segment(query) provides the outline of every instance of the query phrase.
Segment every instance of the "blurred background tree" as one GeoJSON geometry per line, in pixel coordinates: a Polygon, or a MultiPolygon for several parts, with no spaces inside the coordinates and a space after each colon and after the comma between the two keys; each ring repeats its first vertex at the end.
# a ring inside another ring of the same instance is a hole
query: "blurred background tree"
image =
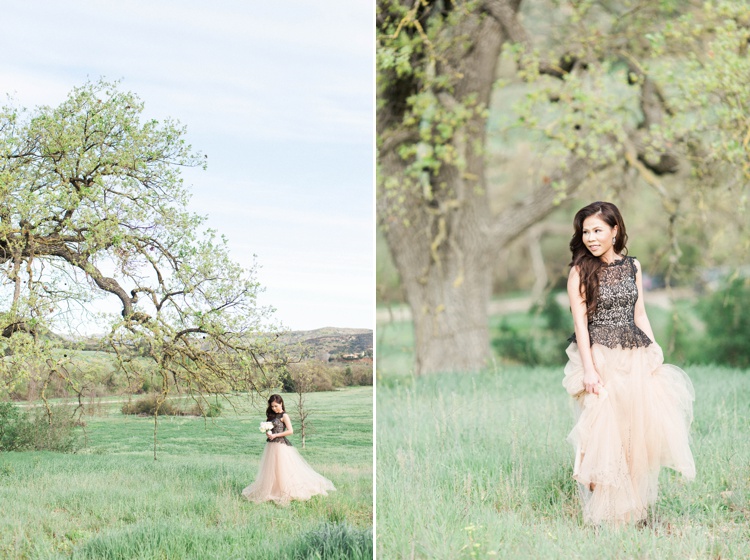
{"type": "Polygon", "coordinates": [[[746,211],[750,166],[750,89],[745,85],[750,74],[750,15],[745,2],[637,1],[522,2],[518,0],[416,1],[380,0],[377,5],[378,132],[378,289],[381,300],[405,299],[414,322],[416,373],[477,370],[485,366],[490,356],[488,305],[492,293],[536,287],[535,297],[541,297],[540,276],[550,288],[567,273],[568,243],[573,212],[592,200],[611,200],[620,206],[632,236],[629,251],[643,262],[652,285],[687,286],[701,281],[701,272],[725,264],[736,266],[747,261],[749,242],[746,211]]]}

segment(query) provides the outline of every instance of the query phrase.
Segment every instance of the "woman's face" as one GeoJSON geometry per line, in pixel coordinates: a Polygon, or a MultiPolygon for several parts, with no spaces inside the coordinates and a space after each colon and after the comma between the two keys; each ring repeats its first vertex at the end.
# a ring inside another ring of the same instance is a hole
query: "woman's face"
{"type": "Polygon", "coordinates": [[[617,227],[612,228],[597,214],[588,217],[583,221],[582,234],[582,239],[584,244],[593,255],[600,258],[603,257],[611,263],[615,255],[613,245],[613,237],[615,237],[617,232],[617,227]]]}
{"type": "Polygon", "coordinates": [[[278,414],[283,412],[283,408],[281,403],[277,402],[273,402],[272,401],[271,406],[272,411],[278,414]]]}

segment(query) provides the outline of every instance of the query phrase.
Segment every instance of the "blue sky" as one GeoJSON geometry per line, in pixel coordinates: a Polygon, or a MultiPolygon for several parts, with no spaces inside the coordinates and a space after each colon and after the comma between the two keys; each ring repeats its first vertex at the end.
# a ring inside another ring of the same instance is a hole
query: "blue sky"
{"type": "Polygon", "coordinates": [[[121,1],[46,1],[7,3],[3,8],[4,29],[0,44],[5,55],[0,66],[0,90],[22,106],[58,105],[72,88],[90,79],[122,80],[122,87],[138,94],[145,103],[148,118],[174,117],[187,126],[189,143],[208,156],[208,171],[189,169],[183,174],[194,195],[190,209],[208,217],[208,225],[227,236],[233,259],[248,265],[257,254],[260,281],[266,288],[261,302],[277,308],[277,319],[292,329],[311,329],[325,326],[374,328],[374,224],[373,199],[374,77],[374,5],[372,0],[270,1],[121,1]]]}

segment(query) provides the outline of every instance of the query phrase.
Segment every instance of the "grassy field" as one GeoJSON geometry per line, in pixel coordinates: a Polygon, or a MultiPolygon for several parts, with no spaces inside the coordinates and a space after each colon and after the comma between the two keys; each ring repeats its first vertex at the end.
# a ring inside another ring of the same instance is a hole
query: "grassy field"
{"type": "MultiPolygon", "coordinates": [[[[205,421],[199,418],[175,417],[159,420],[158,461],[153,460],[153,424],[150,418],[124,417],[119,412],[120,404],[103,405],[101,416],[87,417],[87,446],[76,454],[25,452],[0,454],[0,558],[39,559],[183,559],[286,558],[294,548],[326,528],[349,526],[360,535],[372,528],[373,503],[372,482],[372,387],[358,387],[307,396],[314,430],[307,438],[307,447],[303,452],[297,433],[290,439],[310,464],[336,484],[337,492],[282,508],[270,503],[254,506],[239,495],[254,479],[265,440],[257,428],[265,412],[247,407],[236,412],[226,409],[221,417],[205,421]]],[[[285,399],[293,424],[296,419],[291,396],[285,399]]]]}
{"type": "Polygon", "coordinates": [[[417,378],[412,375],[411,325],[403,323],[378,327],[377,418],[377,552],[379,558],[631,559],[709,559],[750,558],[750,372],[710,366],[686,368],[696,389],[692,443],[698,475],[690,484],[671,471],[662,469],[659,498],[648,528],[591,528],[583,525],[575,487],[571,478],[573,451],[565,439],[574,422],[571,400],[561,385],[564,355],[559,367],[536,368],[498,364],[486,372],[471,376],[456,374],[417,378]]]}

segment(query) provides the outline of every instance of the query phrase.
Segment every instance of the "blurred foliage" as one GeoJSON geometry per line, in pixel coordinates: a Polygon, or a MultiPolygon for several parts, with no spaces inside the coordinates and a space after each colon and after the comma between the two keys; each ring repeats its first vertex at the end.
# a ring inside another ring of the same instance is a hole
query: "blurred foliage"
{"type": "Polygon", "coordinates": [[[706,324],[706,340],[709,344],[708,349],[708,356],[711,362],[745,368],[750,367],[750,278],[733,278],[723,290],[713,293],[702,304],[702,316],[706,324]]]}
{"type": "Polygon", "coordinates": [[[502,318],[498,327],[494,332],[491,343],[496,354],[509,361],[531,365],[559,365],[565,362],[565,349],[569,343],[566,339],[573,333],[573,326],[571,316],[557,301],[554,293],[550,291],[546,295],[543,302],[532,307],[528,314],[529,321],[527,325],[512,326],[506,318],[502,318]]]}
{"type": "Polygon", "coordinates": [[[703,297],[696,303],[695,308],[703,323],[702,328],[696,330],[696,325],[687,318],[684,310],[676,312],[670,323],[670,333],[673,343],[673,353],[686,363],[725,365],[742,368],[750,368],[750,346],[748,342],[750,335],[750,278],[733,277],[727,280],[722,288],[703,297]]]}

